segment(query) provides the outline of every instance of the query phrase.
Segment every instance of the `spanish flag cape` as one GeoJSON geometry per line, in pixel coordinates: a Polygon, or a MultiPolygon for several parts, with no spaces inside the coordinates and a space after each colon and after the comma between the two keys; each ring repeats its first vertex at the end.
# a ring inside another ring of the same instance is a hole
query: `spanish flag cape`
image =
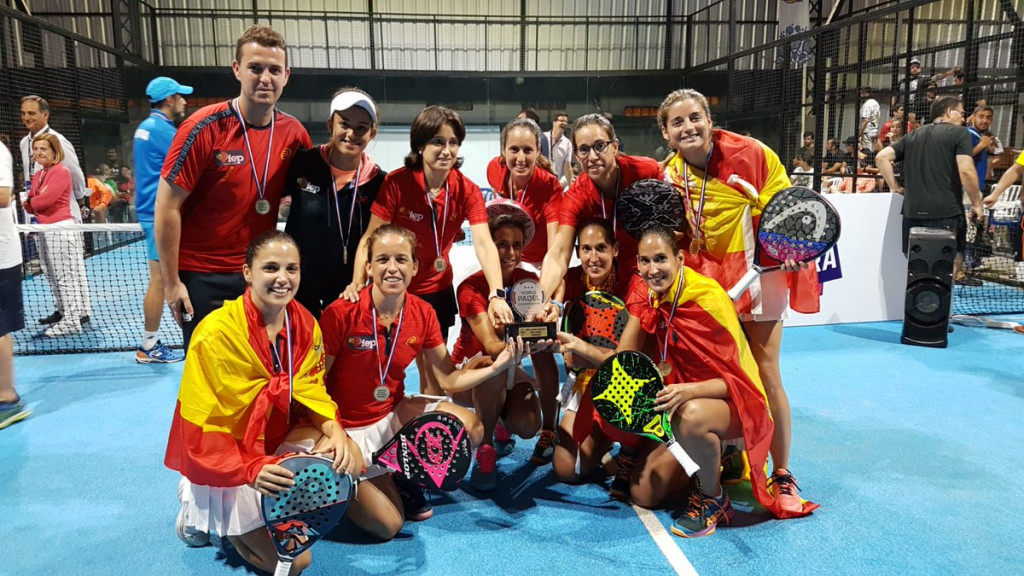
{"type": "MultiPolygon", "coordinates": [[[[802,512],[796,513],[784,511],[767,489],[766,465],[774,429],[767,398],[759,376],[759,370],[741,327],[731,299],[716,281],[684,266],[683,287],[672,322],[667,331],[670,339],[667,361],[672,367],[666,383],[696,382],[716,378],[723,379],[740,418],[750,469],[751,488],[755,498],[777,518],[799,517],[809,514],[820,506],[805,500],[802,512]]],[[[643,331],[653,334],[662,332],[661,324],[668,321],[672,304],[676,300],[675,283],[672,290],[660,300],[646,288],[636,285],[627,305],[631,315],[638,316],[643,331]]]]}
{"type": "MultiPolygon", "coordinates": [[[[667,161],[664,173],[665,180],[676,185],[683,195],[691,230],[697,225],[695,221],[700,200],[702,184],[708,178],[700,227],[707,246],[696,255],[687,254],[686,265],[716,280],[727,290],[736,284],[753,264],[755,252],[758,248],[755,237],[760,215],[765,205],[778,192],[792,185],[776,153],[757,140],[726,131],[717,129],[712,131],[714,147],[706,172],[684,164],[683,158],[677,153],[667,161]],[[760,192],[757,201],[750,198],[739,184],[727,184],[733,174],[753,185],[760,192]]],[[[812,265],[807,269],[787,274],[790,296],[790,307],[801,313],[816,313],[819,309],[819,288],[816,268],[812,265]]],[[[734,304],[739,313],[761,314],[761,289],[759,280],[734,304]]],[[[762,264],[773,262],[762,253],[762,264]]]]}
{"type": "Polygon", "coordinates": [[[324,351],[320,329],[310,313],[294,300],[286,308],[291,325],[291,352],[295,367],[290,391],[286,352],[282,360],[282,371],[275,373],[264,322],[247,289],[244,295],[213,312],[201,322],[194,332],[188,352],[165,457],[165,466],[181,473],[195,484],[229,487],[252,483],[263,466],[278,459],[272,455],[297,417],[288,413],[293,401],[326,419],[338,419],[338,409],[324,387],[324,351]]]}

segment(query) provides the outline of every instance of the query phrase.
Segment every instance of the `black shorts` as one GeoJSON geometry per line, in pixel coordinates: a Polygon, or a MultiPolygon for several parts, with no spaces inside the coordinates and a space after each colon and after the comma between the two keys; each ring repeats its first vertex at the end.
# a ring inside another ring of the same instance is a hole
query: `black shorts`
{"type": "Polygon", "coordinates": [[[961,215],[948,218],[928,219],[920,219],[903,217],[902,224],[902,250],[905,255],[907,254],[909,241],[909,231],[913,227],[943,228],[954,232],[956,238],[957,254],[963,254],[966,247],[966,217],[962,213],[961,215]]]}
{"type": "Polygon", "coordinates": [[[454,326],[458,311],[457,302],[453,285],[438,292],[427,294],[418,294],[417,296],[424,300],[435,310],[441,329],[441,338],[447,342],[449,329],[454,326]]]}
{"type": "Polygon", "coordinates": [[[194,330],[200,321],[213,311],[222,307],[225,300],[234,300],[243,294],[246,288],[246,284],[242,273],[211,273],[188,271],[179,271],[179,278],[187,289],[194,311],[191,321],[183,323],[183,338],[185,350],[187,350],[194,330]]]}
{"type": "Polygon", "coordinates": [[[24,328],[24,315],[22,290],[21,264],[0,271],[0,337],[1,337],[24,328]]]}

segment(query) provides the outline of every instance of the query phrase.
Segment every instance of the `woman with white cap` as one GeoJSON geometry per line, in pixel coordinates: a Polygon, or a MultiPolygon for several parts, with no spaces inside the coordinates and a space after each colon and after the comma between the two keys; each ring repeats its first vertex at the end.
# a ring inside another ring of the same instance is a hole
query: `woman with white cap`
{"type": "Polygon", "coordinates": [[[331,102],[327,126],[331,136],[326,144],[298,152],[291,165],[285,196],[292,199],[285,230],[296,240],[303,257],[302,265],[303,279],[296,298],[318,319],[324,309],[339,296],[352,276],[358,244],[371,219],[370,208],[377,196],[386,174],[365,151],[377,133],[379,123],[376,103],[367,93],[357,88],[342,88],[336,92],[331,102]]]}

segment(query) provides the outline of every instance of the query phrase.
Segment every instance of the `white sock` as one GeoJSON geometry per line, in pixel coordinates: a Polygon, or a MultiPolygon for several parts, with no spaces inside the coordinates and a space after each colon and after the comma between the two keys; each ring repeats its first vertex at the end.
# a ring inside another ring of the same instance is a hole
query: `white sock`
{"type": "Polygon", "coordinates": [[[142,349],[148,351],[154,347],[158,340],[158,332],[154,331],[155,332],[143,331],[142,349]]]}

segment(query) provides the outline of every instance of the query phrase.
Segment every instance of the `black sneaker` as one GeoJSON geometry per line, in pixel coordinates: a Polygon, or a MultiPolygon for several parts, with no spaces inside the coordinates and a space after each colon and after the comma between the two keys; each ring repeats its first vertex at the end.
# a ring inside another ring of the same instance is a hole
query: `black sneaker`
{"type": "Polygon", "coordinates": [[[423,521],[431,518],[434,513],[432,507],[427,500],[423,489],[399,474],[393,474],[392,478],[401,498],[406,518],[411,521],[423,521]]]}
{"type": "Polygon", "coordinates": [[[39,324],[44,325],[49,325],[54,324],[58,322],[63,319],[63,315],[59,311],[55,311],[50,315],[44,318],[38,320],[39,324]]]}
{"type": "Polygon", "coordinates": [[[80,325],[82,325],[83,326],[91,321],[91,319],[89,315],[84,315],[80,317],[80,325]]]}

